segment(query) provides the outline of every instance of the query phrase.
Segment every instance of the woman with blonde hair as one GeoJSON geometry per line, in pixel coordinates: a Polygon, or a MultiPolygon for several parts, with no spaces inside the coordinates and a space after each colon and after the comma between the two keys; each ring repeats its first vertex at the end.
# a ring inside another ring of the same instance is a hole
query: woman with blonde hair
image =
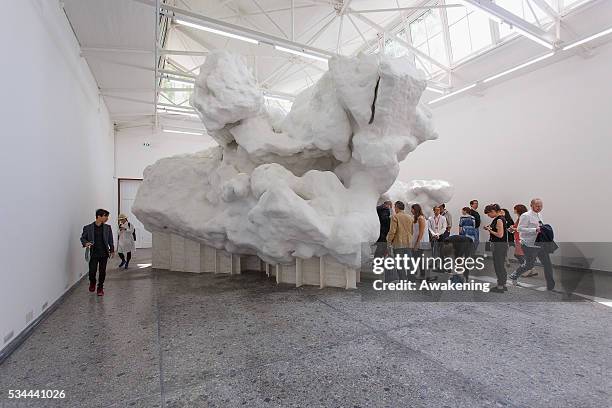
{"type": "Polygon", "coordinates": [[[135,232],[135,228],[129,223],[126,215],[120,214],[118,218],[119,229],[118,238],[118,246],[117,251],[121,261],[119,268],[123,267],[128,269],[132,254],[135,250],[135,241],[136,237],[135,232]]]}
{"type": "MultiPolygon", "coordinates": [[[[420,258],[425,250],[431,249],[429,238],[428,222],[419,203],[411,204],[411,212],[413,216],[413,232],[412,253],[414,258],[420,258]]],[[[427,272],[425,268],[421,268],[418,278],[421,279],[426,279],[427,272]]],[[[414,271],[415,275],[416,271],[414,271]]]]}

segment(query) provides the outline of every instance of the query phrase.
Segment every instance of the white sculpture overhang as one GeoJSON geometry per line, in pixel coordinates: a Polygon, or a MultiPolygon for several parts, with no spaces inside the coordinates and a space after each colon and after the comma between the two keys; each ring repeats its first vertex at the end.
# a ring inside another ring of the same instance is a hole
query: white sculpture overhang
{"type": "Polygon", "coordinates": [[[346,267],[359,268],[362,243],[375,242],[379,233],[379,223],[375,208],[381,196],[420,202],[426,206],[450,198],[451,187],[443,181],[415,181],[412,185],[394,184],[398,175],[400,162],[421,143],[436,138],[429,112],[419,101],[427,83],[408,58],[393,58],[377,55],[361,55],[354,58],[336,57],[329,60],[329,69],[315,85],[299,94],[288,115],[267,106],[252,74],[241,57],[224,51],[215,51],[208,55],[196,81],[191,103],[198,113],[208,132],[220,145],[205,151],[162,159],[147,168],[132,211],[148,230],[175,234],[193,241],[234,254],[255,254],[269,264],[287,264],[299,259],[328,256],[346,267]]]}

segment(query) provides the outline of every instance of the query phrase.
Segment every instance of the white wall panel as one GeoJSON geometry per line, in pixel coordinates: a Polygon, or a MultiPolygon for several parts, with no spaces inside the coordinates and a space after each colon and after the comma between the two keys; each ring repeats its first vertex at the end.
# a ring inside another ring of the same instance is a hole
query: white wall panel
{"type": "Polygon", "coordinates": [[[10,60],[0,65],[0,77],[5,78],[0,110],[3,125],[0,152],[0,188],[5,198],[0,208],[0,217],[4,232],[0,237],[0,253],[3,265],[0,271],[0,349],[13,339],[86,272],[87,268],[79,239],[82,226],[93,221],[95,208],[103,207],[116,215],[116,184],[113,179],[114,147],[113,129],[105,106],[89,69],[80,55],[79,46],[57,1],[24,0],[3,3],[3,11],[9,16],[0,27],[0,35],[6,39],[4,53],[10,60]]]}

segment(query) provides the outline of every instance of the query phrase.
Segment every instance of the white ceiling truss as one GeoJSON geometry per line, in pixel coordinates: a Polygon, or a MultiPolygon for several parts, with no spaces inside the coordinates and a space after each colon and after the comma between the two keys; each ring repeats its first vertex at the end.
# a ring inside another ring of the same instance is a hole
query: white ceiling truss
{"type": "MultiPolygon", "coordinates": [[[[258,83],[268,98],[290,100],[300,91],[313,84],[327,69],[326,59],[336,55],[350,56],[386,48],[390,41],[404,50],[428,76],[428,90],[443,95],[434,101],[474,88],[499,74],[474,83],[456,82],[455,71],[470,58],[453,63],[447,11],[454,8],[468,8],[484,14],[492,21],[503,23],[517,34],[531,40],[543,50],[521,66],[528,66],[549,55],[541,53],[558,53],[570,47],[562,41],[566,32],[572,40],[576,37],[564,21],[563,3],[577,0],[515,0],[524,4],[524,15],[520,16],[504,8],[500,0],[345,0],[121,0],[141,5],[141,10],[149,10],[155,28],[154,36],[145,47],[100,46],[103,42],[85,44],[81,42],[83,55],[93,61],[97,60],[154,73],[152,87],[132,86],[101,86],[101,93],[107,98],[140,105],[139,115],[143,114],[143,107],[148,105],[157,125],[158,115],[194,114],[187,101],[199,69],[209,51],[221,48],[230,48],[243,55],[252,67],[258,83]],[[410,33],[404,35],[410,24],[430,9],[441,10],[442,33],[448,61],[441,61],[413,45],[410,33]],[[149,66],[115,57],[125,55],[141,56],[154,63],[149,66]],[[295,81],[296,87],[288,88],[295,81]]],[[[469,57],[478,57],[504,44],[491,22],[493,42],[491,46],[469,57]]],[[[113,112],[119,117],[124,112],[113,112]]],[[[64,0],[68,3],[82,0],[64,0]]]]}

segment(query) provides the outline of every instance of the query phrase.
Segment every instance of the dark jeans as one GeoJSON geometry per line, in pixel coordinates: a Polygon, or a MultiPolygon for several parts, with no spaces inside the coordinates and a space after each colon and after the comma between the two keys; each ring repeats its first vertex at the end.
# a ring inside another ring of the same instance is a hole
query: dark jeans
{"type": "Polygon", "coordinates": [[[533,269],[537,257],[543,265],[547,289],[550,290],[554,289],[555,283],[553,276],[553,272],[551,260],[548,252],[538,247],[532,247],[522,246],[525,254],[524,263],[510,276],[514,279],[517,279],[525,272],[533,269]]]}
{"type": "Polygon", "coordinates": [[[430,241],[432,249],[432,257],[440,257],[441,248],[442,236],[441,236],[437,239],[430,237],[430,241]]]}
{"type": "MultiPolygon", "coordinates": [[[[425,260],[415,272],[415,277],[418,279],[426,279],[430,277],[429,271],[424,264],[425,260]]],[[[417,259],[430,256],[430,250],[418,249],[412,249],[412,257],[417,259]]]]}
{"type": "Polygon", "coordinates": [[[374,257],[377,258],[384,257],[387,253],[387,242],[385,241],[383,242],[376,242],[376,246],[374,254],[374,257]]]}
{"type": "Polygon", "coordinates": [[[507,272],[505,268],[505,262],[508,250],[508,246],[506,242],[491,242],[492,251],[494,267],[495,272],[497,279],[497,286],[505,286],[507,279],[507,272]]]}
{"type": "MultiPolygon", "coordinates": [[[[397,268],[397,278],[400,280],[407,279],[411,272],[410,268],[410,264],[408,264],[408,269],[401,268],[397,268]]],[[[394,250],[394,256],[395,256],[399,255],[402,259],[406,254],[409,258],[413,255],[411,249],[407,248],[397,248],[395,249],[394,250]]],[[[403,264],[403,259],[402,261],[403,264]]]]}
{"type": "Polygon", "coordinates": [[[96,285],[96,273],[99,267],[98,288],[102,288],[105,280],[106,272],[106,268],[108,257],[104,256],[100,257],[101,256],[92,255],[89,262],[89,279],[91,284],[96,285]]]}
{"type": "Polygon", "coordinates": [[[126,260],[126,259],[123,253],[118,253],[118,255],[122,261],[122,262],[129,264],[129,263],[131,259],[131,252],[128,252],[127,255],[127,263],[126,260]]]}

